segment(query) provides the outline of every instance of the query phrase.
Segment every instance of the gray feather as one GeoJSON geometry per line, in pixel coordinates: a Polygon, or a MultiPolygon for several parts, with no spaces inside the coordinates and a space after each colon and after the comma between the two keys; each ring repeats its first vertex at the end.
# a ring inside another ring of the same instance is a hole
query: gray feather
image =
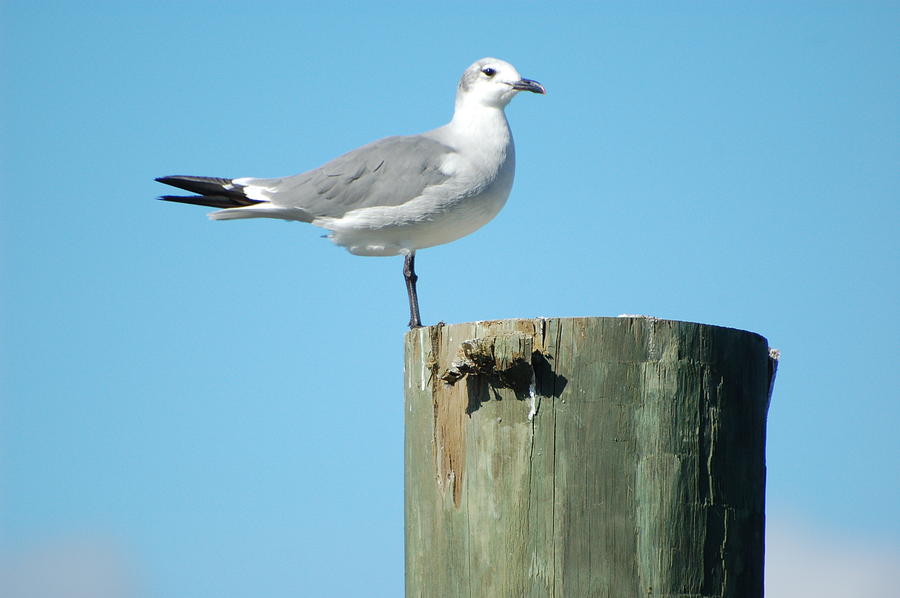
{"type": "Polygon", "coordinates": [[[401,205],[421,195],[426,188],[443,183],[449,177],[439,170],[445,157],[454,152],[452,148],[423,135],[389,137],[374,142],[343,155],[314,170],[294,176],[274,179],[257,179],[241,180],[242,184],[248,186],[259,185],[273,190],[269,200],[276,207],[301,210],[310,215],[311,219],[322,217],[341,217],[350,210],[368,207],[401,205]]]}

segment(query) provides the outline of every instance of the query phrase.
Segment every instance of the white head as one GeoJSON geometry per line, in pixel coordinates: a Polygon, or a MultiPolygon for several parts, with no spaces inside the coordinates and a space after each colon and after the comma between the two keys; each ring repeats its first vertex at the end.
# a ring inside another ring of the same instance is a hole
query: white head
{"type": "Polygon", "coordinates": [[[504,108],[519,91],[528,91],[541,94],[546,94],[544,87],[536,81],[522,78],[514,67],[505,61],[493,58],[483,58],[470,66],[463,74],[458,84],[457,97],[457,104],[475,102],[489,107],[504,108]]]}

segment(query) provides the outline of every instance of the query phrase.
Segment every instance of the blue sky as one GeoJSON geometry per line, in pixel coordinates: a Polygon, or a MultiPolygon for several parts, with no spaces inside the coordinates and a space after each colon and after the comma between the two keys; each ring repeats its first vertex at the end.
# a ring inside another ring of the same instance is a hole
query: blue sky
{"type": "Polygon", "coordinates": [[[547,87],[549,95],[517,97],[506,111],[516,137],[518,172],[511,199],[495,221],[468,238],[418,254],[420,299],[425,323],[536,316],[607,316],[636,313],[743,328],[762,334],[784,353],[768,424],[769,597],[794,596],[804,576],[824,584],[806,595],[837,596],[837,579],[884,583],[859,596],[884,595],[900,559],[898,403],[898,210],[900,4],[894,2],[700,3],[517,4],[340,3],[314,9],[295,3],[167,2],[8,2],[0,5],[2,217],[0,221],[0,554],[20,584],[94,582],[108,596],[397,596],[402,590],[402,340],[407,316],[400,258],[359,258],[333,246],[312,226],[276,221],[209,222],[203,209],[157,202],[160,175],[277,176],[301,172],[377,137],[428,130],[450,119],[456,80],[466,66],[483,55],[504,58],[547,87]]]}

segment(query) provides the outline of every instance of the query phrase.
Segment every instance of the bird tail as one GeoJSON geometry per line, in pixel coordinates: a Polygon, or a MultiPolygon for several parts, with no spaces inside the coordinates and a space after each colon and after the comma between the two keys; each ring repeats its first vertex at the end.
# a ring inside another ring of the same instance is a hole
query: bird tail
{"type": "Polygon", "coordinates": [[[250,206],[265,202],[247,197],[244,192],[244,186],[233,182],[233,179],[179,175],[156,178],[158,182],[198,194],[189,196],[162,195],[159,200],[213,207],[224,209],[239,208],[250,206]]]}

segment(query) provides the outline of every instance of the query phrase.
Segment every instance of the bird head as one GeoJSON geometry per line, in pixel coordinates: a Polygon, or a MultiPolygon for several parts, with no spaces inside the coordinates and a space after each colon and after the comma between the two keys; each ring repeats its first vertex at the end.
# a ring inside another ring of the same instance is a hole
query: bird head
{"type": "Polygon", "coordinates": [[[519,91],[526,91],[542,94],[546,93],[545,89],[539,82],[522,78],[516,69],[510,63],[494,58],[483,58],[466,69],[461,78],[458,86],[457,99],[467,102],[473,101],[486,106],[504,108],[519,91]]]}

